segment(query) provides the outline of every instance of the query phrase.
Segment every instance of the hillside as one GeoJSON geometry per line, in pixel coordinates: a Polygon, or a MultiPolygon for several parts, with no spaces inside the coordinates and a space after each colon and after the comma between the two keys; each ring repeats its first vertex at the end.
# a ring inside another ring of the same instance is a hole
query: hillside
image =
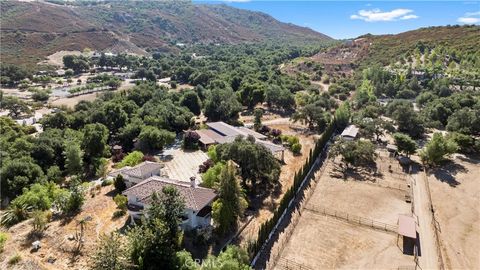
{"type": "Polygon", "coordinates": [[[412,51],[418,44],[422,44],[426,47],[434,47],[441,46],[450,50],[456,50],[457,52],[470,53],[478,52],[478,46],[480,43],[480,26],[445,26],[443,27],[433,27],[423,28],[394,35],[385,35],[375,36],[367,35],[363,37],[371,42],[368,55],[359,62],[370,63],[377,63],[388,64],[393,60],[397,60],[406,53],[412,51]]]}
{"type": "Polygon", "coordinates": [[[325,51],[320,52],[304,61],[296,62],[286,67],[287,72],[294,73],[295,71],[310,74],[314,73],[314,70],[306,69],[304,63],[311,62],[320,64],[328,75],[338,74],[350,75],[355,68],[377,64],[386,65],[399,61],[405,58],[408,54],[412,54],[415,48],[420,47],[430,48],[441,47],[449,51],[453,51],[459,54],[474,54],[478,52],[478,44],[480,44],[480,26],[443,26],[441,27],[433,27],[423,28],[394,35],[367,35],[361,36],[353,40],[346,41],[325,51]]]}
{"type": "Polygon", "coordinates": [[[283,41],[299,41],[303,42],[327,40],[331,38],[307,28],[280,22],[267,14],[233,8],[226,5],[214,4],[193,4],[189,2],[134,2],[128,1],[72,2],[76,5],[62,5],[62,1],[48,2],[5,2],[1,1],[1,37],[2,41],[1,56],[3,62],[21,64],[33,64],[43,60],[45,56],[61,50],[81,50],[88,48],[97,50],[124,51],[143,54],[151,50],[176,51],[176,43],[222,43],[233,44],[245,42],[255,42],[273,39],[283,41]]]}

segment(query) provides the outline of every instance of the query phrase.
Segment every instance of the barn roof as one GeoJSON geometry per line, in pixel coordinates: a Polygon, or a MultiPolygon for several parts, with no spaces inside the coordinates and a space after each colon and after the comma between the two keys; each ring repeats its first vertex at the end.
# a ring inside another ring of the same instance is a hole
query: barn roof
{"type": "Polygon", "coordinates": [[[414,218],[410,216],[404,215],[399,215],[398,224],[398,234],[404,236],[414,239],[416,239],[416,223],[414,218]]]}

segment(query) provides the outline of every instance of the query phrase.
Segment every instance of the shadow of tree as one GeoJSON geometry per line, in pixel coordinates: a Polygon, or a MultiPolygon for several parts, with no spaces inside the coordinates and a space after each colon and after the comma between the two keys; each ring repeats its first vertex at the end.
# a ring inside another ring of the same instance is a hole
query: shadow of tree
{"type": "Polygon", "coordinates": [[[449,162],[444,165],[444,166],[437,168],[435,168],[432,172],[436,179],[440,180],[441,182],[445,182],[449,184],[450,186],[455,187],[461,183],[456,180],[456,174],[460,173],[461,172],[467,172],[467,169],[462,165],[457,163],[449,162]]]}

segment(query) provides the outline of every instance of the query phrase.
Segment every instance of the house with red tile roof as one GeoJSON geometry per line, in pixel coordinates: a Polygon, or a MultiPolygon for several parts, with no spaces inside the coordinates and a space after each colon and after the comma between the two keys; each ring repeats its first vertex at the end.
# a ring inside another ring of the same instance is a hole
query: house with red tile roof
{"type": "Polygon", "coordinates": [[[167,186],[172,186],[176,188],[185,201],[185,211],[181,226],[184,230],[188,230],[200,227],[205,227],[211,225],[211,216],[212,204],[217,196],[213,189],[206,188],[197,186],[194,177],[192,177],[191,182],[180,181],[158,176],[153,176],[125,190],[122,194],[128,197],[128,211],[132,219],[132,220],[139,219],[144,213],[144,209],[148,208],[151,202],[151,198],[154,192],[161,193],[163,188],[167,186]]]}

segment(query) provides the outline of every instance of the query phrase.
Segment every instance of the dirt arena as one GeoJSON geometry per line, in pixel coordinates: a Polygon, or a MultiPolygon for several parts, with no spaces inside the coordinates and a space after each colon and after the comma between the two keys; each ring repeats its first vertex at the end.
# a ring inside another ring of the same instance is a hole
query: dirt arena
{"type": "Polygon", "coordinates": [[[317,179],[317,184],[308,201],[304,206],[298,222],[277,261],[275,269],[301,269],[330,269],[334,268],[385,269],[391,269],[401,267],[413,267],[415,264],[413,255],[404,255],[402,249],[402,238],[397,242],[396,228],[399,214],[411,214],[411,204],[405,201],[406,190],[382,186],[381,182],[395,183],[406,187],[406,183],[401,183],[406,177],[395,177],[395,173],[400,175],[402,169],[392,166],[391,172],[385,173],[383,169],[389,170],[389,161],[395,166],[395,160],[387,157],[377,158],[377,165],[382,162],[383,166],[378,166],[380,174],[376,176],[369,175],[364,182],[357,179],[360,175],[350,176],[345,179],[331,176],[336,174],[332,160],[327,164],[323,173],[317,179]],[[367,225],[368,221],[385,226],[388,230],[375,229],[367,225]],[[359,217],[366,221],[361,226],[352,221],[359,217]],[[349,220],[333,217],[332,212],[344,217],[348,214],[349,220]],[[324,210],[329,214],[325,215],[324,210]]]}
{"type": "Polygon", "coordinates": [[[453,162],[439,169],[431,171],[429,177],[429,181],[432,199],[435,211],[435,215],[439,229],[439,236],[442,249],[442,256],[446,269],[480,269],[480,164],[480,160],[474,160],[458,156],[453,162]]]}

